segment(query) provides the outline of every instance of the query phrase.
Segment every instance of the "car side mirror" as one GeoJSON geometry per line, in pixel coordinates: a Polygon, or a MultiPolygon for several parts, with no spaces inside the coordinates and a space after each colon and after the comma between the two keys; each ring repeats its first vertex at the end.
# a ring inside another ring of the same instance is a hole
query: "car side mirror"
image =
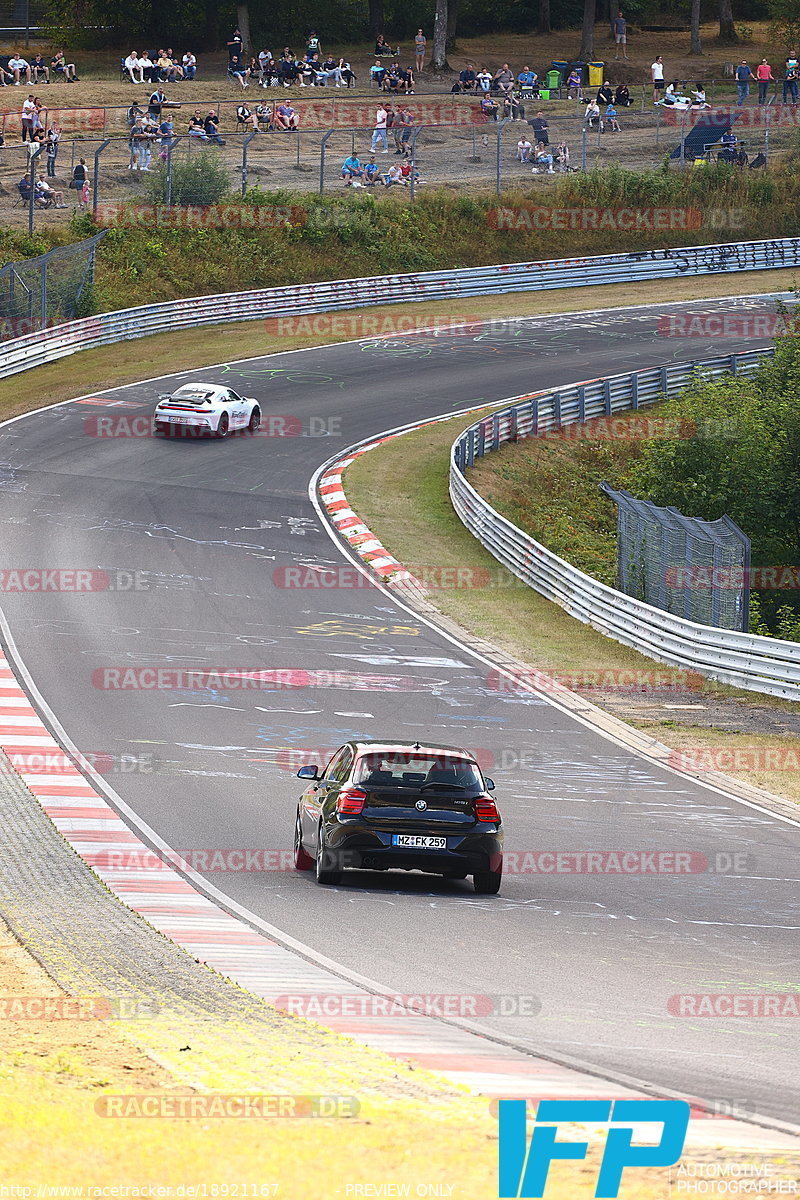
{"type": "Polygon", "coordinates": [[[494,781],[490,777],[486,777],[485,782],[487,791],[494,791],[496,786],[494,781]]]}
{"type": "Polygon", "coordinates": [[[307,765],[300,768],[297,773],[297,777],[302,779],[315,780],[319,778],[317,766],[313,765],[307,765]]]}

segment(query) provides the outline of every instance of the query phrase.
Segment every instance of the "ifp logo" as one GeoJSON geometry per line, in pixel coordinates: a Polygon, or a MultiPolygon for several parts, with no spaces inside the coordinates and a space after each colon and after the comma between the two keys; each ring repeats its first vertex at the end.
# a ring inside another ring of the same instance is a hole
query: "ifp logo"
{"type": "Polygon", "coordinates": [[[580,1141],[556,1141],[559,1123],[606,1123],[612,1126],[608,1132],[594,1195],[598,1198],[618,1197],[623,1171],[626,1167],[672,1166],[680,1158],[689,1122],[690,1108],[689,1102],[677,1100],[541,1100],[538,1104],[533,1133],[529,1145],[526,1136],[526,1100],[500,1100],[499,1107],[499,1198],[539,1198],[544,1196],[550,1164],[556,1160],[580,1160],[586,1157],[589,1143],[580,1141]],[[663,1126],[658,1144],[632,1145],[634,1131],[632,1125],[647,1122],[663,1126]]]}

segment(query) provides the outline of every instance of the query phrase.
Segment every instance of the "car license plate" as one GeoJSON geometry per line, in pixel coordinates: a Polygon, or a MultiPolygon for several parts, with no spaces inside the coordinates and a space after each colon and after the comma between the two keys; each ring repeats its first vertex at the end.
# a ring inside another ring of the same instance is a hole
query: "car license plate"
{"type": "Polygon", "coordinates": [[[411,835],[400,835],[394,834],[392,840],[392,845],[418,849],[446,849],[447,845],[447,841],[446,837],[411,835]]]}

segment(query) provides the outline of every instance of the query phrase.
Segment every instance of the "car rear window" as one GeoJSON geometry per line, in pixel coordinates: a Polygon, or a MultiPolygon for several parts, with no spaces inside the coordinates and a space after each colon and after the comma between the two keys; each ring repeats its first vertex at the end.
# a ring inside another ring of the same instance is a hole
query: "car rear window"
{"type": "Polygon", "coordinates": [[[205,388],[194,385],[184,385],[173,393],[172,399],[184,403],[201,403],[213,399],[216,393],[213,389],[205,388]]]}
{"type": "Polygon", "coordinates": [[[477,767],[472,761],[454,756],[445,756],[422,754],[386,753],[367,753],[359,759],[354,780],[356,784],[379,787],[418,789],[429,784],[437,784],[442,786],[470,790],[484,787],[477,767]]]}

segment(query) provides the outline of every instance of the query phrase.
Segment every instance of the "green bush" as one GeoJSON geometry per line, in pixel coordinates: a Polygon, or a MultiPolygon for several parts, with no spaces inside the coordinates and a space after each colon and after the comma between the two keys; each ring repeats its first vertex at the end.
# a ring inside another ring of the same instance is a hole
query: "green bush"
{"type": "MultiPolygon", "coordinates": [[[[174,156],[172,163],[171,198],[173,204],[182,206],[197,205],[214,205],[230,192],[230,183],[227,169],[214,150],[206,149],[185,158],[174,156]]],[[[166,204],[167,167],[163,166],[148,179],[148,196],[154,204],[166,204]]]]}

